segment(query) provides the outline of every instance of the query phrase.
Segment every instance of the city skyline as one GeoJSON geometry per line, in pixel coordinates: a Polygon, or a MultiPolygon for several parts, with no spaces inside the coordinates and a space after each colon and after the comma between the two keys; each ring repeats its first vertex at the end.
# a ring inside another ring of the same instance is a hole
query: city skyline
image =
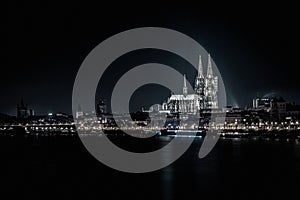
{"type": "Polygon", "coordinates": [[[228,2],[206,1],[188,2],[146,1],[134,2],[124,1],[112,2],[98,1],[94,4],[86,1],[23,1],[13,0],[6,3],[1,31],[5,35],[1,38],[0,118],[1,188],[1,193],[11,198],[55,198],[164,200],[201,199],[291,199],[298,195],[300,184],[300,86],[298,68],[298,48],[300,44],[299,13],[297,3],[283,2],[228,2]]]}
{"type": "MultiPolygon", "coordinates": [[[[0,88],[5,97],[0,100],[1,105],[0,112],[14,115],[16,111],[15,105],[23,98],[28,104],[33,106],[37,114],[52,112],[60,112],[71,113],[71,97],[73,84],[80,65],[88,53],[99,43],[112,35],[131,28],[150,26],[156,26],[170,28],[184,33],[195,39],[211,54],[221,73],[226,88],[228,105],[241,107],[250,106],[252,98],[274,92],[292,102],[300,103],[300,97],[297,92],[300,88],[295,71],[295,63],[296,53],[291,49],[297,44],[298,40],[293,13],[283,16],[278,16],[276,11],[269,11],[267,16],[264,9],[258,9],[256,13],[239,11],[239,20],[219,11],[217,15],[213,15],[208,12],[199,12],[199,8],[173,8],[167,11],[163,8],[154,10],[150,9],[135,13],[125,12],[122,19],[106,21],[105,13],[94,14],[86,11],[75,4],[67,10],[40,5],[24,5],[20,7],[11,6],[11,15],[9,20],[13,26],[4,30],[9,36],[9,44],[3,55],[8,58],[2,70],[5,75],[0,81],[0,88]],[[49,16],[56,8],[57,10],[55,18],[49,16]],[[31,18],[33,12],[39,17],[31,18]],[[79,18],[73,11],[81,13],[79,18]],[[140,17],[136,18],[137,13],[140,17]]],[[[129,53],[115,62],[108,74],[108,82],[107,91],[101,91],[106,97],[111,87],[122,74],[136,65],[151,61],[167,64],[185,74],[190,81],[194,80],[196,72],[188,70],[188,65],[185,61],[165,52],[156,52],[148,50],[129,53]],[[115,80],[110,80],[113,75],[115,80]]],[[[167,92],[163,90],[161,94],[167,92]]]]}

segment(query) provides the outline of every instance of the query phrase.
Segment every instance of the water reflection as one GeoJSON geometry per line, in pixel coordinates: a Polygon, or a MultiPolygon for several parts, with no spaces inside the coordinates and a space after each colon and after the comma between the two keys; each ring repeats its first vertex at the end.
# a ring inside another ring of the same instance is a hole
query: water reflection
{"type": "MultiPolygon", "coordinates": [[[[131,174],[119,172],[111,169],[100,163],[88,153],[77,137],[31,137],[27,138],[11,137],[0,137],[0,155],[3,161],[0,167],[1,175],[4,185],[1,191],[7,191],[11,194],[23,192],[25,197],[37,196],[42,198],[49,195],[53,197],[61,196],[84,197],[88,194],[90,198],[100,198],[109,197],[113,199],[162,199],[166,200],[177,199],[217,199],[242,199],[246,197],[250,199],[257,199],[257,197],[270,198],[276,197],[284,199],[291,199],[298,195],[300,172],[300,144],[299,139],[272,139],[258,138],[254,139],[240,138],[236,139],[226,138],[220,138],[215,147],[205,158],[199,159],[197,155],[203,139],[199,137],[193,138],[194,141],[186,153],[175,162],[162,170],[144,174],[131,174]]],[[[154,145],[158,142],[160,146],[168,143],[173,137],[163,137],[152,141],[154,145]]],[[[163,152],[161,159],[164,160],[172,157],[172,145],[163,152]]],[[[134,143],[128,143],[129,146],[142,147],[134,143]]],[[[177,138],[184,142],[190,138],[177,138]]]]}

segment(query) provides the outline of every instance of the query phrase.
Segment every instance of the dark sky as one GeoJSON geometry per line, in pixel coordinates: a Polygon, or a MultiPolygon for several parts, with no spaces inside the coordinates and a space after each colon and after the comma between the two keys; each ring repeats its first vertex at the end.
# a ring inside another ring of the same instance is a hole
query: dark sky
{"type": "MultiPolygon", "coordinates": [[[[2,38],[2,55],[0,87],[1,94],[0,103],[0,113],[15,114],[15,105],[23,98],[39,114],[50,112],[64,112],[71,113],[71,98],[73,83],[81,63],[90,51],[101,42],[112,35],[128,29],[149,26],[156,26],[170,28],[181,32],[195,39],[211,54],[221,73],[224,81],[228,97],[228,104],[242,106],[251,105],[251,100],[256,94],[263,95],[270,92],[275,92],[289,100],[300,103],[298,73],[299,19],[295,5],[246,5],[239,8],[234,8],[229,5],[220,7],[197,4],[188,6],[152,5],[141,5],[137,8],[123,5],[116,6],[81,4],[57,4],[49,2],[36,3],[10,1],[7,10],[7,26],[0,30],[7,36],[2,38]]],[[[162,59],[168,64],[168,56],[164,57],[156,52],[150,52],[151,57],[145,52],[144,62],[162,59]]],[[[131,55],[131,63],[140,64],[143,58],[139,54],[135,62],[135,57],[131,55]]],[[[112,79],[115,71],[108,75],[112,79]]],[[[175,57],[170,64],[176,62],[175,57]]],[[[183,63],[178,61],[177,65],[183,63]]]]}

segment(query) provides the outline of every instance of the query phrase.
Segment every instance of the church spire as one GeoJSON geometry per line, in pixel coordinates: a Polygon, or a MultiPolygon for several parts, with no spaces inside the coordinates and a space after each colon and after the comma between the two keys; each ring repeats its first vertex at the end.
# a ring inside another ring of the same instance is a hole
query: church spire
{"type": "Polygon", "coordinates": [[[198,77],[200,78],[204,78],[203,72],[203,68],[202,63],[201,55],[199,55],[199,59],[198,72],[198,77]]]}
{"type": "Polygon", "coordinates": [[[209,77],[213,76],[213,73],[211,59],[210,54],[208,54],[208,64],[207,73],[207,77],[209,77]]]}
{"type": "Polygon", "coordinates": [[[188,91],[186,84],[186,76],[184,73],[184,83],[183,90],[183,94],[185,97],[188,93],[187,89],[188,91]]]}

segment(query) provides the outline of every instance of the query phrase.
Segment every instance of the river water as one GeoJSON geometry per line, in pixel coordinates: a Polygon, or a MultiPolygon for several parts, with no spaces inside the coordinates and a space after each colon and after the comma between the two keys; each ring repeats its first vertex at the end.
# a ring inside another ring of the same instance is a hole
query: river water
{"type": "MultiPolygon", "coordinates": [[[[76,198],[91,199],[162,199],[166,200],[177,199],[276,199],[281,198],[287,199],[296,198],[300,187],[300,140],[294,139],[230,139],[220,138],[215,147],[206,158],[199,159],[198,154],[202,139],[197,137],[186,153],[171,165],[161,170],[143,174],[131,174],[117,171],[102,164],[89,154],[77,136],[71,137],[64,136],[58,137],[20,137],[0,136],[0,149],[1,163],[0,167],[1,179],[1,195],[20,196],[26,198],[57,198],[72,199],[76,198]]],[[[123,144],[128,148],[144,151],[145,149],[154,147],[158,148],[168,142],[168,138],[157,138],[147,143],[141,144],[137,141],[128,142],[126,138],[118,137],[114,143],[123,144]]]]}

